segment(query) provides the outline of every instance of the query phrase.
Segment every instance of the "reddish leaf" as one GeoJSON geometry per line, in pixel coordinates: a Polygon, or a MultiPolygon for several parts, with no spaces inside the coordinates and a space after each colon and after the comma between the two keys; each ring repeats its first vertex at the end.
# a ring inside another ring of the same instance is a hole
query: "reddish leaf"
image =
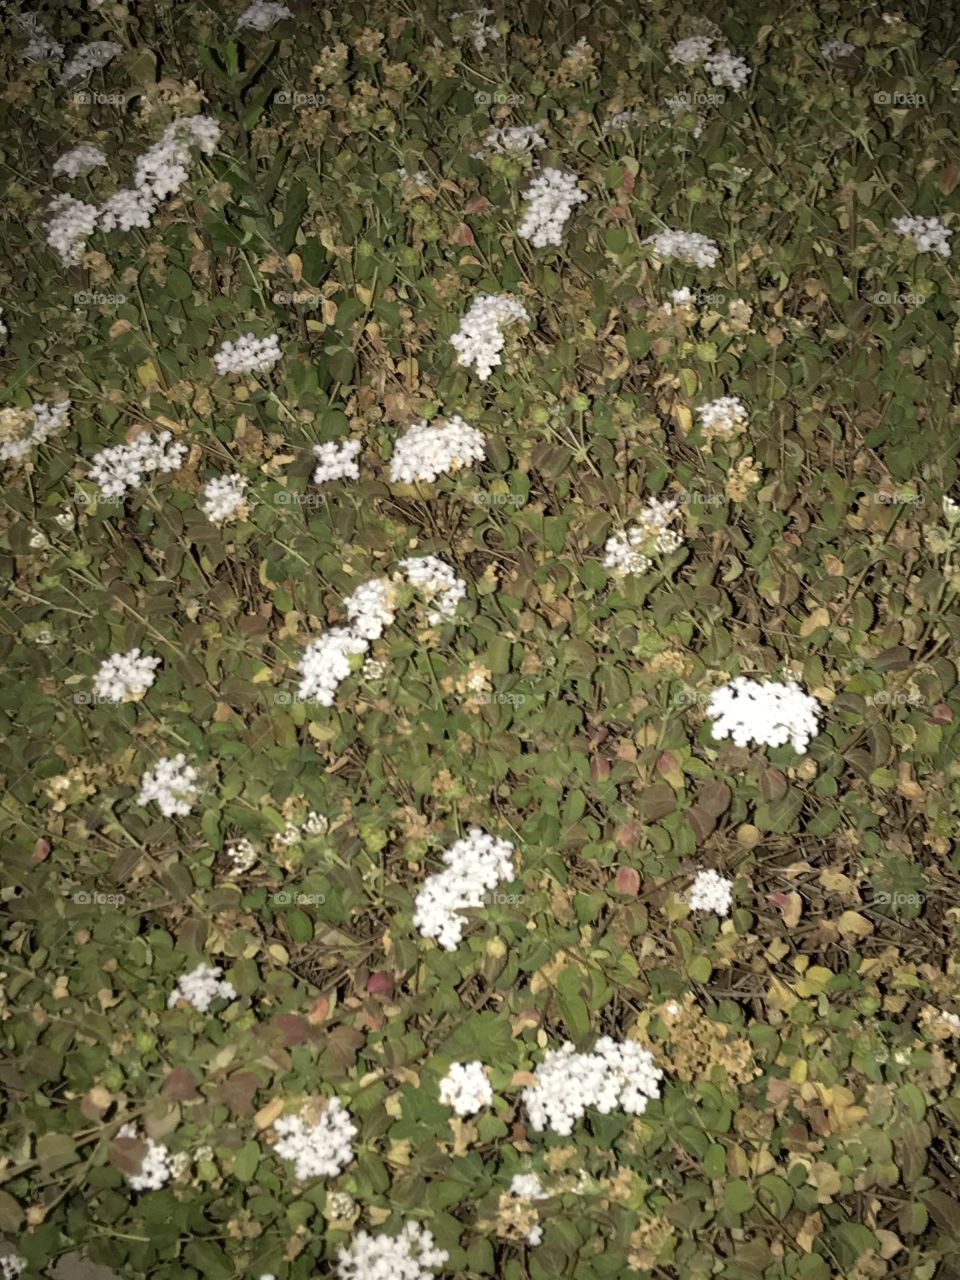
{"type": "Polygon", "coordinates": [[[732,791],[724,782],[718,780],[709,783],[699,789],[695,803],[713,818],[718,818],[728,810],[732,801],[732,791]]]}
{"type": "Polygon", "coordinates": [[[189,1068],[181,1065],[172,1069],[165,1078],[162,1088],[162,1092],[169,1097],[179,1101],[185,1101],[194,1099],[200,1096],[195,1079],[189,1068]]]}
{"type": "Polygon", "coordinates": [[[609,777],[610,771],[610,761],[605,757],[597,755],[593,757],[590,762],[590,778],[592,782],[597,783],[603,782],[609,777]]]}
{"type": "Polygon", "coordinates": [[[653,822],[675,810],[677,806],[676,795],[668,783],[657,783],[646,788],[641,792],[637,802],[637,808],[644,821],[653,822]]]}
{"type": "Polygon", "coordinates": [[[952,722],[953,718],[953,713],[950,707],[946,704],[941,702],[935,705],[932,709],[932,719],[934,723],[941,724],[948,724],[952,722]]]}
{"type": "Polygon", "coordinates": [[[358,1052],[365,1042],[365,1035],[353,1028],[341,1025],[335,1028],[330,1034],[327,1042],[331,1056],[337,1065],[344,1068],[351,1067],[355,1064],[358,1052]]]}
{"type": "Polygon", "coordinates": [[[36,842],[32,857],[35,862],[43,862],[49,855],[51,851],[51,845],[45,838],[41,837],[36,842]]]}
{"type": "Polygon", "coordinates": [[[311,1036],[311,1028],[307,1021],[298,1015],[292,1014],[280,1014],[272,1019],[273,1025],[277,1026],[281,1032],[284,1045],[290,1047],[308,1042],[311,1036]]]}
{"type": "Polygon", "coordinates": [[[111,1164],[127,1176],[134,1176],[140,1173],[148,1149],[145,1143],[139,1139],[130,1137],[116,1137],[108,1146],[108,1158],[111,1164]]]}
{"type": "Polygon", "coordinates": [[[464,204],[464,213],[471,214],[482,212],[491,208],[492,204],[485,196],[479,195],[474,195],[464,204]]]}
{"type": "Polygon", "coordinates": [[[386,971],[375,971],[368,979],[366,986],[367,991],[371,994],[389,997],[393,994],[394,982],[392,974],[386,971]]]}
{"type": "Polygon", "coordinates": [[[628,895],[635,895],[639,892],[641,881],[638,871],[631,867],[620,867],[616,874],[616,888],[617,892],[628,895]]]}
{"type": "Polygon", "coordinates": [[[686,819],[692,830],[698,846],[704,844],[716,827],[717,823],[716,817],[710,813],[699,803],[695,803],[686,813],[686,819]]]}
{"type": "Polygon", "coordinates": [[[614,842],[618,848],[624,849],[638,843],[642,833],[642,827],[639,822],[633,821],[619,827],[614,834],[614,842]]]}
{"type": "Polygon", "coordinates": [[[475,244],[475,237],[470,227],[466,223],[460,222],[451,237],[451,243],[463,247],[475,244]]]}
{"type": "Polygon", "coordinates": [[[239,1072],[229,1077],[219,1091],[220,1100],[224,1102],[235,1116],[250,1116],[255,1112],[254,1099],[259,1087],[258,1077],[252,1072],[239,1072]]]}
{"type": "Polygon", "coordinates": [[[322,994],[315,1000],[308,1017],[308,1021],[311,1025],[315,1026],[324,1022],[328,1016],[330,1011],[330,1000],[327,995],[322,994]]]}

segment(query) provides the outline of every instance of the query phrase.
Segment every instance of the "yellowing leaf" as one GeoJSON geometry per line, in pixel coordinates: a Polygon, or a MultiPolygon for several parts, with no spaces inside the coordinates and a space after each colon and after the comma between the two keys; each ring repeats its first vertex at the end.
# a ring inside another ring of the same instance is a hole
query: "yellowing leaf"
{"type": "Polygon", "coordinates": [[[294,283],[299,283],[302,278],[302,260],[299,254],[293,253],[287,254],[287,262],[291,272],[294,283]]]}
{"type": "Polygon", "coordinates": [[[801,625],[799,633],[801,637],[807,637],[820,628],[828,626],[830,622],[830,616],[827,610],[821,606],[812,611],[808,617],[801,625]]]}
{"type": "Polygon", "coordinates": [[[276,1097],[269,1102],[254,1115],[253,1119],[254,1127],[258,1130],[267,1129],[282,1114],[284,1107],[284,1098],[276,1097]]]}
{"type": "Polygon", "coordinates": [[[152,360],[148,360],[139,365],[136,371],[138,379],[145,388],[148,389],[155,385],[159,384],[160,378],[159,372],[155,364],[152,360]]]}
{"type": "Polygon", "coordinates": [[[868,937],[873,931],[873,925],[868,919],[858,912],[848,910],[841,915],[837,922],[837,927],[844,938],[854,939],[868,937]]]}

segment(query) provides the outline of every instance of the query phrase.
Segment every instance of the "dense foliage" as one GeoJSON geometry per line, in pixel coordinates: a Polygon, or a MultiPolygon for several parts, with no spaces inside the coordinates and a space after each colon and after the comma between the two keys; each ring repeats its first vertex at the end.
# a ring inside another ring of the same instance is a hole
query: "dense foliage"
{"type": "Polygon", "coordinates": [[[700,17],[656,0],[624,7],[530,3],[475,21],[427,4],[313,6],[300,0],[270,29],[237,28],[237,5],[63,1],[36,19],[65,50],[113,40],[121,52],[63,84],[57,59],[23,60],[29,32],[9,14],[4,53],[2,339],[0,440],[16,436],[33,404],[71,402],[68,420],[2,471],[3,958],[0,1231],[32,1277],[81,1275],[218,1280],[331,1276],[355,1236],[423,1223],[448,1256],[437,1274],[469,1278],[864,1280],[960,1277],[960,1084],[958,1080],[958,720],[957,323],[956,261],[894,230],[898,218],[951,218],[959,183],[957,34],[949,7],[761,1],[700,17]],[[392,622],[354,659],[329,708],[299,697],[298,663],[360,585],[429,553],[467,584],[454,616],[429,618],[404,584],[392,622]],[[664,1078],[642,1115],[590,1108],[568,1136],[534,1128],[523,1099],[547,1053],[568,1041],[587,1054],[603,1036],[646,1047],[664,1078]],[[71,265],[47,242],[51,199],[65,192],[100,207],[176,119],[203,113],[220,135],[144,227],[93,231],[71,265]],[[415,926],[415,899],[446,851],[475,827],[513,845],[513,876],[466,913],[462,941],[443,947],[415,926]],[[821,708],[808,751],[713,739],[707,700],[736,675],[797,683],[821,708]],[[336,1097],[356,1125],[352,1159],[337,1176],[298,1179],[273,1125],[336,1097]],[[391,478],[395,445],[412,424],[459,418],[484,436],[484,456],[427,482],[391,478]],[[488,379],[458,362],[451,339],[478,294],[509,295],[522,305],[488,379]],[[111,497],[90,477],[95,453],[169,430],[183,464],[111,497]],[[643,516],[649,496],[676,502],[675,531],[639,573],[617,574],[604,562],[607,543],[643,516]],[[519,234],[530,179],[549,167],[573,173],[577,192],[558,246],[519,234]],[[190,811],[166,817],[140,794],[146,772],[181,753],[198,774],[190,811]],[[110,655],[136,649],[161,660],[144,695],[108,702],[93,679],[110,655]],[[700,33],[750,64],[739,89],[667,55],[676,42],[700,33]],[[257,373],[220,373],[213,355],[245,334],[279,337],[280,362],[257,373]],[[440,1099],[452,1063],[485,1065],[493,1100],[464,1117],[440,1099]],[[670,228],[715,241],[715,266],[668,261],[647,241],[670,228]],[[358,477],[316,483],[314,445],[356,439],[358,477]],[[686,895],[701,868],[734,882],[730,914],[692,910],[686,895]],[[201,963],[219,967],[228,988],[204,1011],[171,993],[201,963]],[[231,474],[246,480],[236,518],[218,525],[203,512],[207,482],[231,474]],[[158,1190],[136,1190],[149,1139],[180,1159],[158,1190]],[[736,397],[746,416],[719,435],[697,410],[736,397]],[[107,162],[54,176],[57,157],[87,143],[107,162]],[[490,128],[535,125],[545,146],[513,148],[490,128]],[[546,1199],[510,1195],[511,1178],[533,1171],[546,1199]]]}

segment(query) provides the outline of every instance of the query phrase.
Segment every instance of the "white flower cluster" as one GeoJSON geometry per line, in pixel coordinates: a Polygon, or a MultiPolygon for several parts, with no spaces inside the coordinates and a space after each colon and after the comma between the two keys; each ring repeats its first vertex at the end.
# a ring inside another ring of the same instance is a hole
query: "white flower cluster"
{"type": "Polygon", "coordinates": [[[474,10],[470,13],[457,12],[451,15],[451,22],[453,26],[453,39],[460,44],[468,38],[477,52],[482,52],[487,44],[500,39],[501,34],[496,25],[489,20],[495,17],[494,9],[482,7],[474,10]]]}
{"type": "Polygon", "coordinates": [[[546,140],[535,126],[523,125],[501,127],[491,126],[484,137],[482,144],[482,149],[515,156],[534,152],[546,148],[546,140]]]}
{"type": "Polygon", "coordinates": [[[241,875],[252,869],[258,860],[258,855],[255,847],[248,837],[243,837],[228,845],[225,852],[231,864],[228,874],[232,876],[241,875]]]}
{"type": "Polygon", "coordinates": [[[505,341],[502,330],[510,322],[522,320],[529,321],[529,314],[519,301],[507,295],[478,294],[462,319],[458,330],[450,340],[458,355],[458,363],[465,367],[476,366],[476,373],[481,381],[486,380],[493,368],[501,363],[501,354],[505,341]]]}
{"type": "MultiPolygon", "coordinates": [[[[178,1162],[171,1154],[167,1146],[146,1137],[143,1139],[147,1148],[139,1173],[135,1175],[127,1175],[127,1181],[134,1190],[140,1191],[161,1189],[176,1173],[178,1162]]],[[[127,1122],[117,1132],[117,1138],[138,1139],[139,1135],[134,1125],[127,1122]]]]}
{"type": "Polygon", "coordinates": [[[314,446],[313,451],[317,459],[317,465],[313,475],[313,482],[320,484],[340,478],[359,479],[359,468],[356,460],[361,448],[361,441],[353,439],[339,441],[332,441],[314,446]]]}
{"type": "Polygon", "coordinates": [[[452,1107],[458,1116],[468,1116],[476,1113],[493,1102],[493,1091],[482,1064],[478,1059],[467,1063],[453,1063],[440,1083],[439,1094],[441,1103],[452,1107]]]}
{"type": "Polygon", "coordinates": [[[724,86],[736,90],[740,90],[749,78],[751,70],[746,61],[722,45],[711,51],[715,42],[712,37],[695,36],[677,42],[668,52],[668,58],[671,63],[692,66],[703,62],[705,71],[715,86],[724,86]]]}
{"type": "Polygon", "coordinates": [[[833,38],[823,43],[820,47],[820,53],[825,61],[832,64],[843,58],[848,57],[856,51],[856,46],[849,42],[833,38]]]}
{"type": "Polygon", "coordinates": [[[400,566],[406,574],[410,584],[423,594],[429,604],[436,604],[428,614],[428,624],[434,626],[453,617],[460,602],[466,594],[466,581],[457,577],[451,566],[437,557],[427,555],[420,557],[410,557],[400,562],[400,566]]]}
{"type": "Polygon", "coordinates": [[[302,1115],[278,1117],[273,1126],[280,1139],[272,1147],[281,1158],[293,1161],[296,1178],[301,1181],[317,1177],[336,1177],[354,1158],[351,1142],[358,1132],[347,1110],[337,1098],[332,1098],[327,1104],[318,1121],[313,1122],[302,1115]]]}
{"type": "Polygon", "coordinates": [[[168,1008],[173,1008],[180,1000],[184,1000],[201,1013],[206,1013],[215,999],[234,1000],[238,993],[229,981],[221,980],[222,968],[218,966],[209,966],[201,963],[193,970],[181,976],[168,998],[168,1008]]]}
{"type": "MultiPolygon", "coordinates": [[[[548,1194],[544,1190],[537,1173],[517,1174],[513,1176],[509,1190],[512,1195],[518,1198],[529,1202],[549,1198],[548,1194]]],[[[543,1238],[543,1227],[536,1221],[529,1231],[526,1238],[528,1245],[535,1247],[541,1243],[543,1238]]]]}
{"type": "Polygon", "coordinates": [[[229,373],[266,372],[273,368],[282,358],[278,335],[272,334],[264,338],[257,338],[250,332],[233,342],[224,341],[213,357],[218,373],[222,375],[229,373]]]}
{"type": "Polygon", "coordinates": [[[142,432],[130,443],[110,447],[97,453],[92,460],[89,478],[99,485],[103,494],[108,497],[121,497],[141,487],[147,477],[155,473],[168,474],[179,469],[187,452],[187,445],[173,442],[171,431],[163,430],[155,436],[149,431],[142,432]]]}
{"type": "Polygon", "coordinates": [[[512,878],[514,845],[473,826],[467,836],[457,840],[441,857],[446,869],[427,878],[416,898],[413,919],[414,925],[424,937],[436,938],[444,949],[454,950],[460,942],[466,920],[460,913],[463,909],[483,906],[484,896],[503,880],[512,878]]]}
{"type": "Polygon", "coordinates": [[[159,759],[154,766],[143,775],[136,803],[144,806],[151,801],[156,801],[163,815],[169,817],[188,814],[197,793],[197,772],[195,768],[187,764],[185,755],[179,752],[174,758],[163,757],[159,759]]]}
{"type": "Polygon", "coordinates": [[[421,420],[412,426],[396,441],[390,463],[390,480],[394,483],[411,483],[422,480],[432,482],[442,474],[456,471],[474,461],[482,460],[485,452],[485,439],[479,431],[468,424],[457,414],[437,425],[421,420]]]}
{"type": "Polygon", "coordinates": [[[618,1108],[631,1115],[642,1115],[651,1099],[659,1097],[663,1071],[656,1067],[652,1054],[634,1041],[615,1042],[609,1037],[601,1037],[592,1053],[577,1053],[573,1044],[567,1041],[560,1050],[548,1050],[542,1063],[536,1072],[536,1085],[524,1088],[522,1095],[532,1126],[537,1133],[548,1127],[559,1136],[570,1136],[576,1121],[582,1118],[591,1106],[606,1115],[618,1108]]]}
{"type": "Polygon", "coordinates": [[[524,198],[530,204],[518,228],[518,234],[523,238],[530,240],[534,247],[561,246],[564,227],[576,205],[587,200],[588,196],[577,188],[578,176],[575,172],[548,167],[535,177],[524,194],[524,198]]]}
{"type": "Polygon", "coordinates": [[[713,85],[726,87],[738,92],[748,82],[751,72],[751,68],[744,58],[733,54],[728,48],[720,48],[707,59],[703,66],[713,85]]]}
{"type": "Polygon", "coordinates": [[[70,411],[71,401],[65,400],[52,407],[46,402],[37,402],[27,411],[11,409],[0,412],[0,462],[19,461],[34,447],[43,443],[64,424],[70,411]]]}
{"type": "Polygon", "coordinates": [[[312,836],[323,835],[327,832],[329,825],[328,819],[323,815],[311,810],[303,823],[299,825],[289,820],[283,832],[276,834],[273,838],[274,847],[282,849],[301,844],[304,836],[312,836]]]}
{"type": "Polygon", "coordinates": [[[949,239],[952,233],[938,217],[906,216],[894,220],[893,227],[898,234],[912,239],[917,250],[921,252],[934,252],[943,257],[949,257],[951,251],[949,239]]]}
{"type": "Polygon", "coordinates": [[[77,177],[83,170],[107,165],[107,159],[101,148],[93,144],[84,143],[60,156],[53,166],[52,175],[56,176],[64,174],[71,179],[77,177]]]}
{"type": "Polygon", "coordinates": [[[48,36],[38,13],[32,11],[14,15],[14,21],[24,35],[29,37],[28,43],[21,54],[23,60],[36,62],[48,60],[59,61],[64,57],[64,46],[48,36]]]}
{"type": "Polygon", "coordinates": [[[142,655],[138,647],[124,653],[116,652],[104,661],[94,677],[95,692],[98,697],[115,703],[139,700],[154,683],[156,670],[161,664],[161,657],[142,655]]]}
{"type": "Polygon", "coordinates": [[[713,869],[699,871],[689,892],[688,902],[691,909],[697,911],[713,912],[720,916],[725,917],[729,915],[733,896],[733,881],[725,878],[713,869]]]}
{"type": "Polygon", "coordinates": [[[822,708],[816,699],[804,693],[796,681],[760,683],[744,677],[737,677],[711,694],[706,707],[707,715],[716,721],[712,728],[712,738],[721,740],[731,736],[738,747],[745,747],[750,742],[779,748],[789,740],[799,754],[805,753],[810,739],[818,734],[817,717],[822,708]]]}
{"type": "Polygon", "coordinates": [[[668,52],[668,60],[672,63],[688,66],[702,62],[709,56],[713,42],[712,37],[700,36],[694,36],[678,41],[668,52]]]}
{"type": "Polygon", "coordinates": [[[586,36],[581,36],[574,45],[567,47],[564,52],[564,61],[573,71],[586,70],[592,66],[594,51],[586,36]]]}
{"type": "Polygon", "coordinates": [[[17,1253],[13,1252],[0,1257],[0,1280],[17,1280],[27,1266],[27,1260],[17,1253]]]}
{"type": "Polygon", "coordinates": [[[192,146],[209,155],[215,150],[221,131],[219,123],[207,117],[199,115],[179,118],[167,126],[160,140],[139,157],[136,163],[133,187],[118,190],[98,208],[64,195],[57,197],[50,206],[53,217],[47,226],[47,241],[59,254],[65,267],[79,263],[85,242],[97,226],[106,231],[148,227],[160,201],[179,191],[188,178],[192,146]]]}
{"type": "Polygon", "coordinates": [[[604,134],[625,129],[633,124],[638,123],[642,120],[643,114],[639,108],[618,111],[603,121],[601,130],[604,134]]]}
{"type": "Polygon", "coordinates": [[[370,642],[357,635],[350,627],[334,627],[306,647],[298,668],[301,680],[298,690],[298,698],[305,700],[313,700],[326,707],[332,706],[338,685],[351,673],[351,656],[366,654],[370,642]]]}
{"type": "Polygon", "coordinates": [[[370,579],[357,587],[353,593],[344,600],[344,605],[353,633],[367,641],[378,639],[395,619],[394,609],[397,597],[397,590],[387,578],[370,579]]]}
{"type": "Polygon", "coordinates": [[[374,1236],[364,1231],[357,1232],[349,1247],[341,1247],[338,1253],[338,1280],[431,1280],[435,1270],[443,1266],[450,1256],[447,1251],[436,1248],[433,1234],[418,1223],[408,1221],[397,1238],[382,1233],[374,1236]]]}
{"type": "Polygon", "coordinates": [[[46,241],[58,254],[64,266],[77,265],[80,261],[86,241],[96,228],[98,216],[97,206],[86,203],[64,193],[54,198],[49,205],[49,210],[53,215],[46,227],[46,241]]]}
{"type": "Polygon", "coordinates": [[[660,500],[649,496],[646,506],[640,513],[639,523],[609,538],[605,546],[604,566],[618,576],[645,574],[651,566],[652,553],[668,554],[682,545],[683,539],[680,533],[668,526],[679,512],[679,499],[660,500]]]}
{"type": "Polygon", "coordinates": [[[66,84],[108,64],[112,59],[123,52],[123,47],[112,41],[96,41],[84,45],[75,53],[64,67],[61,74],[61,84],[66,84]]]}
{"type": "Polygon", "coordinates": [[[509,1190],[511,1194],[521,1198],[533,1200],[550,1198],[543,1188],[539,1177],[535,1172],[526,1174],[515,1174],[512,1178],[509,1190]]]}
{"type": "Polygon", "coordinates": [[[725,396],[697,407],[696,412],[700,418],[705,431],[709,432],[711,436],[718,436],[726,439],[739,432],[745,427],[748,419],[747,410],[738,397],[725,396]]]}
{"type": "Polygon", "coordinates": [[[658,257],[666,261],[678,259],[686,263],[700,267],[713,267],[719,258],[719,248],[715,241],[699,233],[667,229],[657,234],[646,238],[642,244],[652,244],[658,257]]]}
{"type": "Polygon", "coordinates": [[[238,474],[217,477],[207,482],[204,489],[205,500],[202,508],[203,512],[212,523],[219,525],[227,522],[236,516],[245,505],[244,491],[248,480],[238,474]]]}
{"type": "Polygon", "coordinates": [[[272,0],[253,0],[249,7],[239,16],[236,27],[237,32],[248,27],[261,33],[268,31],[278,22],[293,17],[292,12],[283,3],[276,3],[272,0]]]}

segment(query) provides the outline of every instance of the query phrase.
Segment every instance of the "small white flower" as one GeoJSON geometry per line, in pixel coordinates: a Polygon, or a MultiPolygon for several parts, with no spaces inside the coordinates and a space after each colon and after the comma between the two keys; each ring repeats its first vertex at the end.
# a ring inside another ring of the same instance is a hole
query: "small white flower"
{"type": "Polygon", "coordinates": [[[202,508],[203,512],[212,523],[221,525],[236,517],[245,507],[244,490],[248,481],[239,474],[234,474],[215,478],[207,482],[204,491],[205,500],[202,508]]]}
{"type": "Polygon", "coordinates": [[[741,57],[734,55],[729,49],[720,49],[705,60],[704,68],[714,86],[723,86],[739,91],[749,79],[751,72],[749,64],[741,57]]]}
{"type": "Polygon", "coordinates": [[[390,479],[392,483],[423,481],[433,482],[442,474],[454,472],[485,456],[485,439],[479,431],[469,425],[458,414],[434,424],[421,420],[412,426],[396,441],[390,463],[390,479]]]}
{"type": "Polygon", "coordinates": [[[230,981],[221,979],[222,969],[217,966],[209,966],[201,963],[191,971],[181,976],[168,998],[168,1008],[173,1008],[180,1000],[184,1000],[201,1013],[206,1013],[215,999],[233,1000],[238,995],[230,981]]]}
{"type": "Polygon", "coordinates": [[[28,1261],[16,1252],[12,1252],[0,1257],[0,1280],[17,1280],[26,1268],[28,1261]]]}
{"type": "Polygon", "coordinates": [[[352,668],[351,657],[366,654],[370,642],[354,632],[352,628],[333,628],[311,643],[304,652],[298,667],[301,679],[297,695],[303,700],[316,700],[321,706],[332,707],[337,688],[344,678],[350,675],[352,668]]]}
{"type": "Polygon", "coordinates": [[[960,504],[947,495],[943,495],[942,506],[943,512],[948,522],[952,524],[956,522],[960,517],[960,504]]]}
{"type": "Polygon", "coordinates": [[[719,258],[719,248],[715,241],[699,233],[668,229],[645,239],[642,243],[652,245],[657,256],[666,261],[676,259],[700,267],[713,267],[719,258]]]}
{"type": "Polygon", "coordinates": [[[435,1248],[435,1241],[431,1231],[412,1221],[406,1223],[400,1234],[395,1237],[384,1234],[372,1235],[365,1231],[359,1231],[348,1246],[341,1247],[338,1253],[337,1280],[432,1280],[433,1275],[449,1258],[448,1251],[435,1248]]]}
{"type": "Polygon", "coordinates": [[[385,667],[383,663],[375,659],[367,659],[364,663],[362,669],[362,675],[365,680],[374,681],[381,679],[385,673],[385,667]]]}
{"type": "Polygon", "coordinates": [[[318,1177],[336,1177],[354,1158],[351,1142],[358,1132],[347,1110],[336,1097],[328,1102],[318,1121],[314,1122],[300,1115],[278,1117],[273,1126],[279,1138],[272,1147],[281,1158],[293,1161],[296,1178],[301,1181],[318,1177]]]}
{"type": "Polygon", "coordinates": [[[61,194],[50,201],[49,210],[53,215],[46,227],[46,241],[59,255],[63,266],[76,265],[80,262],[87,240],[96,228],[98,215],[97,207],[75,199],[67,194],[61,194]]]}
{"type": "Polygon", "coordinates": [[[561,1136],[570,1136],[576,1121],[584,1116],[588,1108],[594,1108],[602,1114],[609,1114],[618,1108],[631,1115],[643,1114],[650,1100],[659,1097],[663,1072],[656,1065],[650,1052],[631,1039],[618,1043],[607,1037],[601,1037],[592,1053],[577,1053],[573,1044],[567,1041],[560,1050],[547,1050],[543,1063],[536,1069],[536,1083],[524,1089],[521,1095],[534,1130],[541,1133],[546,1127],[561,1136]]]}
{"type": "Polygon", "coordinates": [[[428,555],[420,557],[410,557],[400,562],[400,567],[406,574],[409,582],[424,595],[429,604],[435,602],[435,606],[428,614],[428,625],[437,625],[453,617],[460,602],[466,594],[466,582],[458,577],[450,566],[436,557],[428,555]]]}
{"type": "Polygon", "coordinates": [[[457,12],[451,15],[452,34],[455,41],[461,43],[465,40],[469,40],[477,52],[482,52],[488,43],[499,40],[502,34],[491,20],[496,17],[492,8],[480,7],[469,13],[457,12]]]}
{"type": "Polygon", "coordinates": [[[94,677],[94,688],[98,698],[115,703],[138,700],[149,690],[156,678],[156,670],[161,664],[161,658],[154,656],[144,656],[138,647],[124,653],[118,652],[113,654],[103,662],[94,677]]]}
{"type": "Polygon", "coordinates": [[[688,900],[691,910],[713,912],[720,916],[725,917],[729,915],[732,902],[733,888],[733,881],[726,879],[713,869],[699,871],[690,890],[688,900]]]}
{"type": "Polygon", "coordinates": [[[460,942],[466,919],[459,913],[467,907],[482,907],[485,895],[502,881],[513,877],[513,843],[492,836],[478,828],[470,828],[467,836],[456,841],[441,857],[446,869],[427,878],[417,896],[413,916],[414,925],[424,937],[436,938],[444,949],[454,950],[460,942]]]}
{"type": "Polygon", "coordinates": [[[64,47],[47,35],[38,13],[30,11],[12,15],[13,22],[23,34],[29,37],[29,42],[21,53],[22,60],[35,62],[48,60],[59,61],[64,57],[64,47]]]}
{"type": "Polygon", "coordinates": [[[668,52],[668,60],[672,63],[688,66],[704,61],[709,55],[713,42],[713,38],[702,36],[693,36],[677,42],[668,52]]]}
{"type": "Polygon", "coordinates": [[[36,529],[31,534],[28,545],[32,549],[37,550],[44,549],[49,546],[49,540],[45,533],[40,529],[36,529]]]}
{"type": "Polygon", "coordinates": [[[848,57],[856,51],[856,46],[849,42],[835,38],[831,38],[820,45],[820,53],[824,60],[832,64],[843,58],[848,57]]]}
{"type": "Polygon", "coordinates": [[[641,110],[635,108],[618,112],[603,121],[602,130],[604,134],[625,129],[631,125],[642,121],[643,115],[641,110]]]}
{"type": "Polygon", "coordinates": [[[292,12],[283,3],[276,3],[271,0],[255,0],[239,17],[236,26],[237,31],[250,28],[258,32],[263,33],[271,29],[276,23],[293,16],[292,12]]]}
{"type": "Polygon", "coordinates": [[[530,318],[525,308],[515,299],[507,295],[478,294],[461,321],[458,331],[450,340],[458,355],[458,363],[465,367],[476,366],[476,374],[481,381],[485,381],[494,367],[502,363],[501,353],[505,344],[503,329],[512,322],[522,320],[529,322],[530,318]]]}
{"type": "Polygon", "coordinates": [[[147,1148],[139,1172],[134,1175],[127,1175],[127,1180],[132,1189],[139,1191],[156,1190],[164,1186],[176,1173],[175,1159],[171,1154],[168,1147],[157,1143],[148,1137],[140,1139],[134,1124],[126,1123],[118,1130],[116,1136],[120,1138],[138,1139],[144,1142],[147,1148]]]}
{"type": "Polygon", "coordinates": [[[282,358],[278,335],[272,334],[264,338],[258,338],[251,332],[242,336],[234,342],[224,341],[213,358],[219,374],[224,375],[228,373],[266,372],[273,368],[282,358]]]}
{"type": "Polygon", "coordinates": [[[343,603],[354,634],[366,640],[378,640],[386,628],[392,624],[395,618],[394,608],[397,596],[396,588],[385,578],[370,580],[360,585],[343,603]]]}
{"type": "Polygon", "coordinates": [[[587,200],[588,196],[577,188],[578,175],[573,172],[548,167],[535,177],[523,196],[529,205],[517,232],[520,236],[531,241],[534,247],[558,246],[562,244],[563,229],[575,206],[587,200]]]}
{"type": "Polygon", "coordinates": [[[495,153],[516,156],[532,153],[546,148],[546,140],[536,127],[516,125],[503,127],[491,126],[485,135],[482,144],[482,148],[495,153]]]}
{"type": "Polygon", "coordinates": [[[481,1062],[476,1060],[464,1064],[453,1063],[440,1083],[439,1095],[441,1103],[451,1106],[460,1117],[474,1114],[493,1102],[493,1092],[481,1062]]]}
{"type": "Polygon", "coordinates": [[[746,426],[748,418],[747,411],[740,398],[725,396],[697,407],[696,411],[706,432],[710,435],[726,439],[738,433],[746,426]]]}
{"type": "Polygon", "coordinates": [[[109,41],[96,41],[84,45],[74,54],[64,67],[61,74],[61,83],[66,84],[73,80],[86,75],[91,71],[104,66],[115,57],[123,52],[123,47],[115,42],[109,41]]]}
{"type": "Polygon", "coordinates": [[[232,864],[228,874],[232,876],[241,875],[251,870],[258,860],[258,855],[255,847],[248,837],[243,837],[227,846],[226,855],[232,864]]]}
{"type": "Polygon", "coordinates": [[[153,767],[144,774],[136,803],[142,805],[155,801],[165,817],[182,816],[189,813],[197,792],[197,770],[192,766],[188,766],[184,753],[179,753],[175,757],[159,759],[153,767]]]}
{"type": "Polygon", "coordinates": [[[527,1174],[515,1174],[511,1180],[510,1193],[520,1198],[532,1200],[550,1198],[543,1188],[539,1177],[535,1172],[527,1174]]]}
{"type": "Polygon", "coordinates": [[[805,694],[795,681],[759,683],[744,677],[738,677],[712,693],[707,704],[707,715],[715,720],[712,730],[714,741],[732,737],[736,746],[745,747],[752,741],[760,745],[779,747],[790,741],[799,754],[805,753],[810,739],[818,734],[817,717],[822,709],[816,699],[805,694]]]}
{"type": "Polygon", "coordinates": [[[680,512],[679,501],[675,499],[660,500],[654,497],[648,497],[645,508],[640,511],[638,523],[610,537],[605,546],[604,566],[620,577],[627,575],[642,575],[649,571],[652,563],[651,556],[656,553],[668,554],[682,546],[683,538],[679,532],[669,527],[670,523],[680,512]]]}
{"type": "Polygon", "coordinates": [[[54,165],[52,171],[53,176],[64,174],[72,179],[85,170],[96,167],[107,166],[106,156],[99,146],[91,144],[81,144],[81,145],[61,155],[54,165]]]}
{"type": "Polygon", "coordinates": [[[951,252],[949,238],[952,233],[938,217],[906,216],[894,219],[893,228],[899,235],[910,238],[919,252],[933,252],[944,258],[949,257],[951,252]]]}
{"type": "Polygon", "coordinates": [[[28,411],[11,408],[0,411],[0,462],[19,461],[33,448],[42,444],[68,421],[71,404],[71,400],[65,400],[52,407],[46,402],[35,403],[28,411]]]}
{"type": "Polygon", "coordinates": [[[359,468],[356,460],[361,448],[361,440],[348,439],[327,442],[313,447],[313,451],[317,459],[317,465],[313,475],[314,482],[320,484],[340,478],[359,479],[359,468]]]}
{"type": "Polygon", "coordinates": [[[166,429],[155,436],[149,431],[141,432],[132,443],[110,447],[97,453],[92,460],[89,478],[99,485],[105,497],[125,497],[128,493],[141,487],[147,477],[156,473],[169,474],[179,469],[187,452],[186,444],[173,441],[172,433],[166,429]]]}

